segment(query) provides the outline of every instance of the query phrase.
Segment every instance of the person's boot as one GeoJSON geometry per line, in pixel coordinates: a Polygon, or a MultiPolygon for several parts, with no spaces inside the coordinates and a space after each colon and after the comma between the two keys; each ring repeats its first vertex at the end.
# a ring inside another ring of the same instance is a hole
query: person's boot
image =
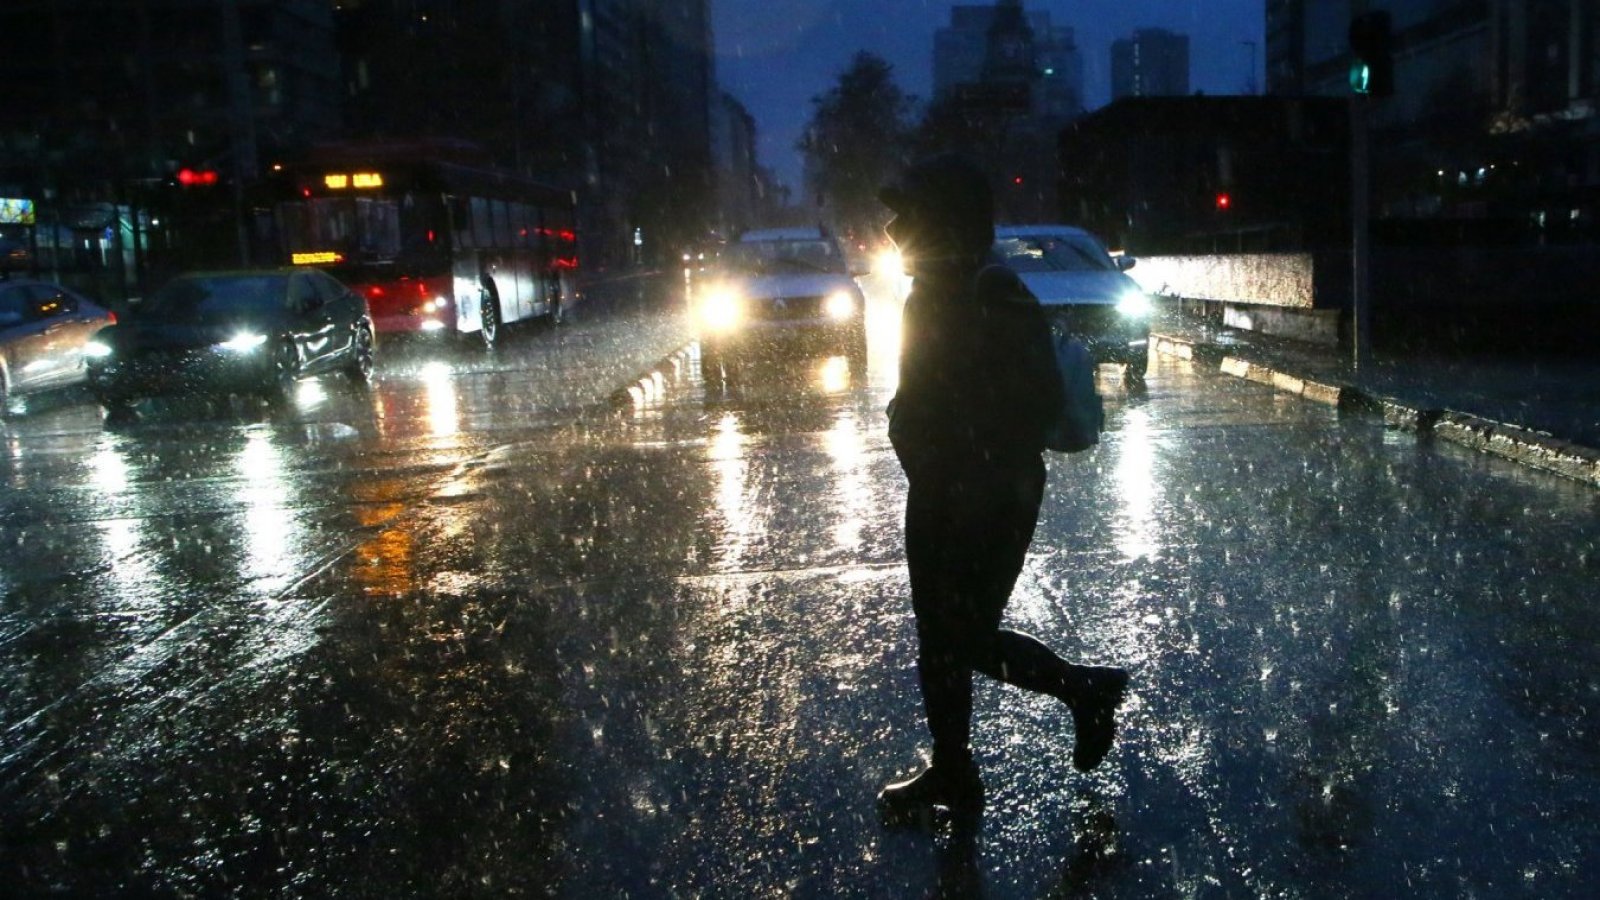
{"type": "Polygon", "coordinates": [[[1126,670],[1108,667],[1096,667],[1086,676],[1083,686],[1067,699],[1074,721],[1076,735],[1073,752],[1073,766],[1080,771],[1088,771],[1099,765],[1113,745],[1115,734],[1115,712],[1123,701],[1129,679],[1126,670]]]}
{"type": "Polygon", "coordinates": [[[930,766],[912,778],[888,785],[878,795],[878,809],[886,825],[930,825],[936,807],[946,808],[956,826],[974,823],[981,817],[984,799],[984,788],[975,763],[963,765],[930,766]]]}

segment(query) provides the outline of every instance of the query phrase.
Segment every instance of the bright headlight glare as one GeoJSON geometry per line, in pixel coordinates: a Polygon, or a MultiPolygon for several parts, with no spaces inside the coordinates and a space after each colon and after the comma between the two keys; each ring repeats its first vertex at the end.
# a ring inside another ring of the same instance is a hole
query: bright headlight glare
{"type": "Polygon", "coordinates": [[[724,289],[711,292],[704,299],[700,308],[700,317],[703,324],[714,331],[726,331],[736,326],[742,315],[740,299],[733,291],[724,289]]]}
{"type": "Polygon", "coordinates": [[[248,332],[242,332],[218,345],[225,350],[237,353],[248,353],[260,347],[266,340],[265,335],[248,332]]]}
{"type": "Polygon", "coordinates": [[[1150,315],[1153,308],[1150,298],[1145,293],[1137,291],[1129,291],[1120,298],[1117,306],[1120,313],[1129,317],[1146,317],[1150,315]]]}
{"type": "Polygon", "coordinates": [[[840,291],[829,295],[825,301],[825,311],[829,317],[841,320],[849,318],[855,313],[855,303],[852,297],[846,292],[840,291]]]}
{"type": "Polygon", "coordinates": [[[875,273],[897,276],[904,274],[904,264],[900,252],[896,249],[888,249],[880,252],[874,262],[874,269],[875,273]]]}
{"type": "Polygon", "coordinates": [[[84,344],[83,351],[85,356],[93,358],[105,358],[113,355],[113,349],[108,345],[100,341],[92,340],[84,344]]]}

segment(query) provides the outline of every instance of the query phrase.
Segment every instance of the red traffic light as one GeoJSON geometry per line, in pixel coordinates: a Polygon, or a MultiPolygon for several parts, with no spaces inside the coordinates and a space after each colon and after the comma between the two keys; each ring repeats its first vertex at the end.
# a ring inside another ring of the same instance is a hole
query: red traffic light
{"type": "Polygon", "coordinates": [[[187,168],[182,168],[177,173],[176,177],[179,184],[186,187],[197,186],[208,186],[217,184],[219,176],[215,170],[198,170],[187,168]]]}
{"type": "Polygon", "coordinates": [[[1225,192],[1220,192],[1216,195],[1215,204],[1217,209],[1223,211],[1231,209],[1232,202],[1230,193],[1225,192]]]}

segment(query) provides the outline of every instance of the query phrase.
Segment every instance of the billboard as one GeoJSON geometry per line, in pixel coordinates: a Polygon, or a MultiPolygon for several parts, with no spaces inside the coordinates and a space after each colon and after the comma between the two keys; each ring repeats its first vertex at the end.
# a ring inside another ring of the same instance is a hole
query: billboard
{"type": "Polygon", "coordinates": [[[0,225],[6,224],[31,225],[36,225],[36,214],[33,200],[0,197],[0,225]]]}

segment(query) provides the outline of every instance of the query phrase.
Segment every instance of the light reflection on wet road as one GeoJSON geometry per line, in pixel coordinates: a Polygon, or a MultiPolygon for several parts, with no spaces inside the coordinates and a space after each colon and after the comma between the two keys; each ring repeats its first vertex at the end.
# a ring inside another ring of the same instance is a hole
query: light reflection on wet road
{"type": "Polygon", "coordinates": [[[1,877],[32,892],[476,896],[920,896],[937,890],[997,897],[1581,896],[1600,873],[1594,721],[1600,670],[1592,611],[1597,497],[1581,486],[1394,434],[1270,390],[1158,359],[1146,390],[1130,391],[1103,369],[1111,429],[1096,452],[1051,460],[1051,494],[1009,616],[1071,655],[1135,670],[1124,742],[1093,776],[1070,769],[1070,721],[1060,705],[984,686],[976,732],[992,802],[974,852],[877,826],[873,792],[915,762],[921,738],[899,521],[904,487],[883,433],[882,407],[893,385],[893,307],[881,302],[865,381],[842,359],[794,355],[753,361],[727,389],[707,393],[692,372],[631,413],[574,417],[678,338],[674,327],[640,317],[527,336],[492,360],[396,349],[370,394],[331,380],[310,386],[294,412],[164,410],[112,433],[73,404],[5,423],[0,583],[1,877]]]}

